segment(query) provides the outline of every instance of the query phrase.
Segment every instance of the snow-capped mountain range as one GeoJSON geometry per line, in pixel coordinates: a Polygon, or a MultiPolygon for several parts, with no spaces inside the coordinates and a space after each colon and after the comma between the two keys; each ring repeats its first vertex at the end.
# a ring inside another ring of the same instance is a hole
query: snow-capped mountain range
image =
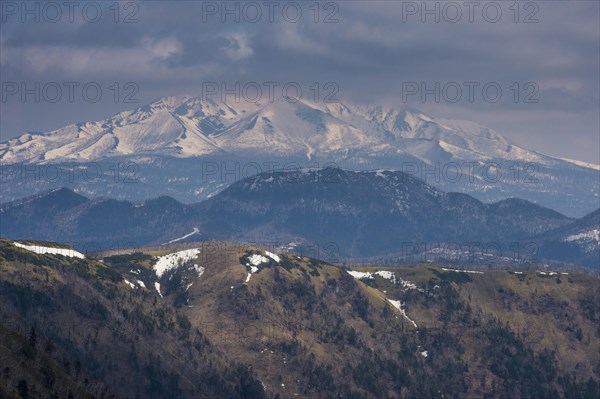
{"type": "MultiPolygon", "coordinates": [[[[332,162],[338,166],[354,169],[372,169],[383,168],[407,171],[447,190],[468,192],[484,200],[497,200],[515,195],[537,202],[571,215],[580,215],[598,207],[599,166],[547,156],[526,148],[492,130],[474,122],[434,118],[416,110],[404,107],[394,108],[358,106],[346,103],[316,103],[303,100],[294,103],[283,100],[264,104],[245,102],[223,103],[197,97],[163,97],[147,106],[119,113],[105,120],[72,124],[57,130],[44,133],[27,133],[0,144],[0,164],[42,164],[68,162],[85,163],[118,159],[145,163],[146,176],[140,176],[143,184],[166,187],[158,182],[150,183],[156,174],[153,168],[159,160],[172,166],[171,178],[188,181],[180,188],[165,189],[170,194],[183,201],[189,202],[201,200],[224,188],[233,181],[196,181],[185,173],[189,165],[208,160],[223,159],[230,161],[238,158],[261,164],[277,160],[280,167],[287,161],[308,165],[332,162]],[[550,197],[572,195],[565,203],[550,197]]],[[[3,201],[33,193],[20,182],[8,185],[9,194],[3,195],[3,201]]],[[[73,187],[89,194],[110,195],[97,187],[81,182],[73,187]]],[[[144,193],[144,198],[155,197],[163,193],[137,186],[136,193],[144,193]]],[[[136,200],[135,195],[123,194],[123,198],[136,200]]],[[[52,188],[46,185],[37,189],[52,188]]]]}
{"type": "Polygon", "coordinates": [[[222,103],[196,97],[165,97],[138,109],[122,112],[102,121],[77,123],[49,132],[40,134],[28,133],[0,144],[0,159],[1,163],[74,161],[87,162],[118,156],[161,155],[182,158],[204,156],[210,154],[252,151],[281,155],[302,155],[309,159],[323,155],[376,157],[384,154],[411,156],[428,163],[451,159],[491,161],[497,158],[555,165],[572,161],[548,157],[522,147],[492,130],[473,122],[432,118],[418,111],[404,108],[362,107],[342,103],[328,104],[314,103],[302,100],[294,103],[283,100],[262,105],[248,102],[222,103]]]}

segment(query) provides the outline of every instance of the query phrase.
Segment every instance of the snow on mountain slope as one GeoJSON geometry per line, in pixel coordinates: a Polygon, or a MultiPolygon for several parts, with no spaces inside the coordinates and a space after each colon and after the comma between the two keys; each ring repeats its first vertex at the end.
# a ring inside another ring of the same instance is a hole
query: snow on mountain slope
{"type": "Polygon", "coordinates": [[[444,190],[468,193],[487,203],[511,197],[520,197],[577,217],[597,209],[600,192],[599,166],[547,156],[526,148],[494,131],[475,122],[433,118],[417,110],[405,107],[360,106],[348,103],[316,103],[304,100],[293,103],[284,100],[262,104],[245,102],[221,103],[196,97],[164,97],[146,106],[122,112],[102,121],[73,124],[51,132],[40,134],[28,133],[0,144],[0,164],[33,164],[78,162],[83,173],[91,161],[101,163],[104,173],[101,179],[79,178],[69,182],[70,171],[66,170],[59,181],[43,179],[23,179],[16,168],[7,168],[0,201],[10,201],[60,186],[70,185],[89,196],[108,195],[130,200],[143,200],[167,193],[184,202],[194,202],[208,198],[239,179],[265,170],[270,164],[281,170],[286,164],[312,168],[330,164],[353,170],[389,169],[406,171],[444,190]],[[139,166],[133,173],[127,168],[127,177],[139,184],[123,184],[112,174],[115,160],[132,162],[139,166]],[[215,170],[208,176],[202,174],[204,162],[211,162],[215,170]],[[239,165],[255,165],[250,173],[239,165]],[[453,174],[458,165],[458,180],[453,174]]]}
{"type": "Polygon", "coordinates": [[[178,266],[190,261],[196,258],[200,253],[200,248],[193,248],[176,252],[161,256],[159,256],[154,267],[157,276],[159,277],[167,271],[178,266]]]}
{"type": "Polygon", "coordinates": [[[191,232],[183,236],[173,239],[163,244],[164,245],[166,245],[178,242],[186,239],[190,237],[199,233],[201,231],[197,228],[195,226],[191,232]]]}
{"type": "Polygon", "coordinates": [[[570,241],[594,242],[595,241],[596,245],[600,244],[600,229],[592,229],[592,230],[585,232],[571,235],[565,238],[565,241],[569,242],[570,241]]]}
{"type": "Polygon", "coordinates": [[[236,110],[225,104],[217,104],[211,101],[185,97],[165,97],[151,104],[132,111],[121,112],[103,121],[73,124],[57,130],[43,134],[26,134],[0,144],[0,159],[2,163],[23,162],[42,162],[72,160],[83,161],[94,161],[113,156],[153,154],[181,157],[199,156],[220,151],[219,144],[209,136],[214,132],[224,129],[246,112],[245,110],[236,110]]]}
{"type": "Polygon", "coordinates": [[[569,164],[590,167],[581,163],[544,156],[520,146],[490,129],[473,122],[433,118],[408,108],[363,107],[350,104],[319,104],[308,101],[289,102],[279,101],[261,105],[247,102],[218,103],[208,99],[181,96],[163,98],[135,110],[122,112],[102,121],[73,124],[45,134],[25,134],[0,144],[0,163],[28,162],[35,163],[72,160],[86,162],[117,156],[161,155],[185,158],[222,153],[259,153],[267,155],[301,156],[308,160],[320,156],[376,158],[383,155],[414,157],[428,163],[447,161],[451,159],[486,162],[493,159],[520,160],[548,165],[569,164]]]}
{"type": "Polygon", "coordinates": [[[561,160],[569,162],[581,167],[592,169],[599,171],[600,171],[600,165],[598,164],[591,163],[585,162],[580,161],[567,158],[560,158],[561,160]]]}
{"type": "Polygon", "coordinates": [[[38,245],[30,245],[22,244],[18,242],[12,242],[16,246],[38,254],[45,254],[60,255],[68,257],[74,257],[82,259],[85,259],[85,256],[81,253],[73,249],[69,248],[63,248],[49,247],[38,245]]]}

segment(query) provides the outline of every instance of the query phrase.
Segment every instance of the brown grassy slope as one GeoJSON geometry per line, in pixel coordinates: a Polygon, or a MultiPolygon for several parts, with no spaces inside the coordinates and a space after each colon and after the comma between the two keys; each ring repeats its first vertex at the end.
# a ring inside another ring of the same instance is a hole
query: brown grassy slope
{"type": "Polygon", "coordinates": [[[14,395],[21,380],[27,381],[30,397],[78,397],[158,398],[181,397],[210,398],[219,396],[238,397],[242,373],[211,345],[202,334],[191,327],[185,317],[159,298],[154,291],[140,288],[132,289],[124,282],[122,276],[110,267],[98,261],[35,254],[15,247],[8,241],[0,239],[0,325],[0,357],[3,361],[0,373],[0,385],[3,392],[14,395]],[[32,328],[36,331],[36,345],[29,344],[28,337],[32,328]]]}
{"type": "Polygon", "coordinates": [[[529,274],[522,276],[499,271],[482,274],[446,272],[435,266],[392,268],[397,276],[417,285],[416,290],[382,278],[356,280],[340,268],[305,258],[283,255],[281,263],[272,262],[245,282],[248,269],[239,258],[246,253],[265,253],[259,249],[249,251],[221,251],[217,260],[205,255],[203,259],[206,272],[187,290],[187,305],[182,309],[193,325],[201,329],[224,352],[238,361],[251,364],[269,392],[282,395],[318,396],[322,392],[370,397],[400,397],[418,394],[424,397],[445,391],[450,397],[479,397],[489,394],[494,397],[510,394],[514,397],[559,393],[566,387],[557,380],[568,372],[583,384],[590,377],[599,378],[597,315],[592,313],[593,303],[597,303],[597,281],[582,275],[561,276],[562,283],[529,274]],[[515,390],[501,388],[512,378],[533,378],[528,387],[515,390]],[[386,302],[385,297],[405,302],[406,315],[417,323],[417,329],[396,309],[386,302]],[[533,377],[527,377],[528,368],[543,368],[545,362],[556,362],[556,369],[541,371],[533,377]],[[550,311],[539,306],[554,297],[550,311]],[[501,351],[522,353],[510,357],[501,351]],[[573,315],[569,322],[564,315],[569,313],[573,315]]]}

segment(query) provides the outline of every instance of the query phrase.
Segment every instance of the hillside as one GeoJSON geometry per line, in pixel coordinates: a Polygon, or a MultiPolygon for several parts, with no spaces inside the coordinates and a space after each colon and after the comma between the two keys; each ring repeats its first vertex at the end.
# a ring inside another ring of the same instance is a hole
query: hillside
{"type": "Polygon", "coordinates": [[[198,219],[192,208],[176,201],[169,197],[162,197],[146,201],[142,204],[108,198],[89,199],[79,195],[68,189],[64,188],[41,193],[31,197],[1,205],[2,224],[0,228],[2,236],[14,238],[30,238],[42,240],[66,242],[84,251],[110,248],[114,249],[126,247],[141,246],[163,238],[180,236],[190,230],[185,223],[198,219]]]}
{"type": "MultiPolygon", "coordinates": [[[[74,397],[166,397],[247,397],[346,397],[353,398],[452,397],[460,398],[597,397],[600,368],[598,304],[600,300],[598,278],[588,274],[492,271],[464,272],[426,265],[348,270],[297,254],[277,254],[256,247],[222,242],[181,244],[107,256],[100,260],[37,254],[2,239],[0,248],[2,344],[0,355],[6,365],[0,378],[3,396],[15,397],[24,390],[67,397],[69,389],[74,397]]],[[[54,244],[26,242],[39,248],[54,244]]]]}
{"type": "Polygon", "coordinates": [[[358,259],[380,259],[386,261],[415,261],[426,259],[422,254],[438,247],[457,249],[461,258],[474,251],[492,262],[557,261],[592,267],[600,266],[596,259],[600,254],[597,236],[592,234],[589,239],[567,242],[569,237],[600,228],[599,219],[589,216],[576,221],[552,210],[515,197],[494,203],[484,203],[466,194],[445,192],[407,174],[395,171],[351,171],[333,168],[315,170],[263,173],[235,183],[217,195],[199,203],[186,205],[166,196],[142,202],[130,202],[107,198],[88,199],[66,188],[40,193],[34,196],[0,205],[0,235],[14,239],[25,238],[69,243],[84,252],[200,240],[229,240],[273,244],[284,248],[290,245],[305,249],[332,247],[331,255],[351,261],[358,259]],[[564,243],[556,247],[555,240],[564,243]]]}
{"type": "MultiPolygon", "coordinates": [[[[132,291],[117,270],[98,261],[57,255],[42,255],[14,246],[10,241],[0,240],[0,294],[2,305],[0,309],[0,356],[2,367],[0,379],[0,398],[42,397],[79,398],[157,398],[188,397],[201,398],[230,397],[264,397],[260,393],[253,396],[249,394],[258,383],[246,366],[227,361],[202,333],[192,327],[183,315],[151,291],[132,291]]],[[[30,242],[35,247],[43,244],[30,242]]]]}
{"type": "Polygon", "coordinates": [[[359,172],[333,168],[313,171],[266,173],[235,183],[219,194],[199,204],[199,212],[202,217],[200,228],[205,238],[218,239],[258,240],[265,236],[279,242],[295,241],[323,246],[327,243],[335,244],[339,256],[346,258],[392,254],[411,244],[427,243],[448,244],[460,247],[469,242],[477,243],[480,248],[494,242],[506,256],[510,244],[567,224],[572,220],[559,213],[524,200],[510,199],[489,205],[465,194],[444,192],[402,172],[390,171],[359,172]]]}
{"type": "Polygon", "coordinates": [[[569,224],[548,232],[536,239],[541,242],[540,252],[545,258],[562,260],[569,259],[577,264],[595,266],[600,267],[600,208],[569,224]]]}

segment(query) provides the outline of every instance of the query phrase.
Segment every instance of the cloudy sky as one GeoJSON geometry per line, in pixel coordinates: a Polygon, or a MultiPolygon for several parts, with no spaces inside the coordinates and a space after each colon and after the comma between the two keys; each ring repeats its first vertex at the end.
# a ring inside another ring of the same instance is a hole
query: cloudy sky
{"type": "Polygon", "coordinates": [[[295,82],[304,88],[304,98],[316,82],[322,100],[335,86],[337,93],[331,98],[363,104],[408,105],[435,116],[474,120],[491,127],[522,144],[546,154],[600,163],[600,14],[598,1],[521,1],[472,2],[341,1],[333,2],[226,2],[174,1],[121,2],[117,8],[113,2],[26,2],[3,1],[1,12],[0,60],[2,88],[0,134],[3,141],[28,131],[47,131],[75,122],[102,119],[118,111],[135,108],[161,96],[183,94],[200,95],[207,83],[225,84],[230,89],[235,84],[278,82],[281,86],[295,82]]]}

